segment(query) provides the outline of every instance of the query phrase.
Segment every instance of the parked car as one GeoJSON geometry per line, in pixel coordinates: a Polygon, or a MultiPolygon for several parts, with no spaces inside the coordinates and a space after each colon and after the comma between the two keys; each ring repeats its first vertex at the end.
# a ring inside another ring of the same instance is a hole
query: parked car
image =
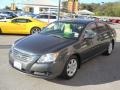
{"type": "Polygon", "coordinates": [[[50,23],[56,21],[57,20],[57,16],[52,14],[38,14],[40,15],[36,15],[34,18],[38,19],[38,20],[50,23]]]}
{"type": "Polygon", "coordinates": [[[7,11],[5,10],[6,11],[3,10],[1,11],[0,12],[0,22],[5,22],[16,17],[18,16],[13,12],[11,11],[7,11]]]}
{"type": "Polygon", "coordinates": [[[100,21],[109,22],[110,22],[110,19],[106,18],[101,18],[103,17],[99,18],[100,21]]]}
{"type": "Polygon", "coordinates": [[[120,23],[120,19],[110,19],[110,22],[115,23],[120,23]]]}
{"type": "Polygon", "coordinates": [[[83,20],[67,20],[63,21],[57,21],[50,24],[45,28],[40,33],[31,35],[22,39],[17,40],[12,46],[9,53],[9,61],[12,66],[22,72],[43,77],[46,78],[53,78],[59,76],[61,76],[66,79],[70,79],[75,75],[81,64],[94,57],[97,55],[103,54],[106,55],[110,55],[114,49],[115,43],[116,34],[114,29],[113,29],[108,25],[106,23],[93,21],[83,20]]]}
{"type": "Polygon", "coordinates": [[[36,14],[30,13],[21,12],[17,12],[17,15],[20,16],[27,17],[31,17],[32,18],[36,16],[36,14]]]}
{"type": "Polygon", "coordinates": [[[88,16],[82,15],[78,16],[75,16],[75,18],[80,19],[88,19],[88,16]]]}
{"type": "Polygon", "coordinates": [[[8,17],[12,19],[18,16],[13,12],[11,11],[0,11],[0,15],[3,16],[8,17]]]}
{"type": "Polygon", "coordinates": [[[32,17],[32,18],[36,16],[36,14],[28,13],[26,13],[21,16],[28,17],[32,17]]]}
{"type": "Polygon", "coordinates": [[[11,20],[11,16],[7,15],[9,16],[6,16],[0,15],[0,22],[6,22],[10,20],[11,20]]]}
{"type": "Polygon", "coordinates": [[[10,34],[32,34],[38,32],[40,32],[43,27],[47,26],[47,23],[42,21],[39,21],[35,19],[23,17],[18,17],[16,18],[15,18],[9,21],[5,22],[0,22],[0,33],[3,34],[7,33],[10,34]]]}

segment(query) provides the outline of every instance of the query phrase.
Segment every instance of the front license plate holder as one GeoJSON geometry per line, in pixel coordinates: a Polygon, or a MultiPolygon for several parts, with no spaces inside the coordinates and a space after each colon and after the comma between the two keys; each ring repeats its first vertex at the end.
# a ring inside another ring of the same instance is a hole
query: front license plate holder
{"type": "Polygon", "coordinates": [[[22,68],[22,64],[20,62],[16,61],[15,60],[13,66],[18,69],[21,70],[22,68]]]}

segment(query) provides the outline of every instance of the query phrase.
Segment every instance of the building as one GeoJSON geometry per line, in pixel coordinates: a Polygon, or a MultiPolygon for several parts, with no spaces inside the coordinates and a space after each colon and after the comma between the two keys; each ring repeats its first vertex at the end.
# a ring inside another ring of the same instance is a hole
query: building
{"type": "Polygon", "coordinates": [[[77,13],[78,11],[78,0],[68,0],[68,12],[72,12],[77,13]]]}
{"type": "Polygon", "coordinates": [[[13,11],[17,10],[16,9],[16,4],[15,3],[11,3],[11,5],[10,9],[13,11]]]}
{"type": "Polygon", "coordinates": [[[27,12],[31,12],[35,14],[44,13],[57,12],[58,8],[58,5],[57,5],[50,0],[34,0],[32,1],[26,2],[24,5],[24,11],[27,12]]]}

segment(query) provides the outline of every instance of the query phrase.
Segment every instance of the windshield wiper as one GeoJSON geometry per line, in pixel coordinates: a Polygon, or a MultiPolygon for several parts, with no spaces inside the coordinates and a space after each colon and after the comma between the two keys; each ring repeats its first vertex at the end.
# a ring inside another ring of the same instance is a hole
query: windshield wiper
{"type": "Polygon", "coordinates": [[[59,36],[61,35],[50,34],[51,36],[59,38],[65,38],[61,36],[59,36]]]}

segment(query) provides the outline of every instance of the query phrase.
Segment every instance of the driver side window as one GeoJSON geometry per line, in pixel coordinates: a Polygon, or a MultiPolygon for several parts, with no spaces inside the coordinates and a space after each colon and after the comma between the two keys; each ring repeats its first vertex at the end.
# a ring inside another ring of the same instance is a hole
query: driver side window
{"type": "Polygon", "coordinates": [[[25,23],[32,22],[30,20],[26,19],[15,19],[11,21],[14,23],[25,23]]]}
{"type": "Polygon", "coordinates": [[[96,28],[97,28],[95,23],[91,23],[87,25],[85,29],[83,37],[86,38],[92,37],[96,36],[97,32],[96,34],[96,28]]]}
{"type": "Polygon", "coordinates": [[[90,25],[89,23],[85,29],[86,30],[91,30],[96,32],[96,28],[97,28],[95,23],[90,23],[90,25]]]}

